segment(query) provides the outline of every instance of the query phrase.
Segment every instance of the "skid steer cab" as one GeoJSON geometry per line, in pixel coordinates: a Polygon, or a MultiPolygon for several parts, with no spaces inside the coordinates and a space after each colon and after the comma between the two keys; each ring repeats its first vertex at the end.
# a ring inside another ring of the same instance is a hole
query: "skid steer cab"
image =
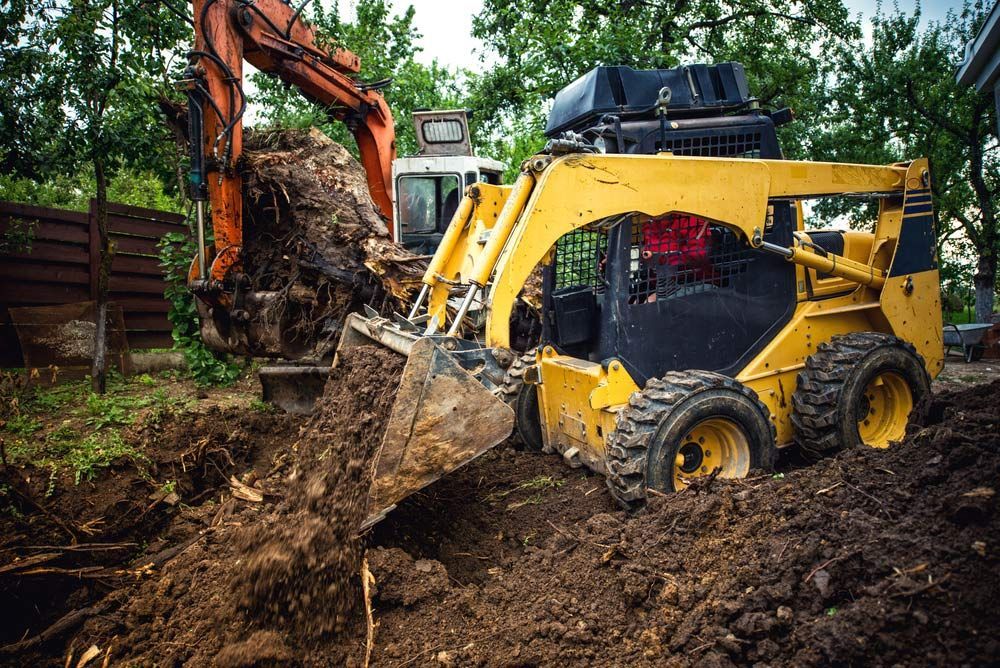
{"type": "Polygon", "coordinates": [[[501,161],[474,156],[469,136],[467,111],[462,110],[443,111],[418,111],[413,113],[413,122],[419,149],[418,155],[394,159],[392,167],[394,190],[394,237],[409,250],[418,254],[432,255],[437,248],[457,208],[466,187],[478,182],[496,185],[500,183],[505,166],[501,161]]]}
{"type": "MultiPolygon", "coordinates": [[[[679,491],[700,476],[740,477],[772,466],[780,447],[794,445],[815,458],[853,446],[886,447],[903,436],[909,414],[942,367],[941,315],[928,165],[925,159],[883,166],[781,160],[774,134],[775,116],[753,108],[737,63],[647,72],[602,67],[567,89],[570,102],[595,107],[567,113],[557,96],[552,115],[560,117],[546,151],[525,161],[513,186],[478,184],[467,189],[423,279],[423,290],[406,318],[351,317],[341,345],[377,341],[409,357],[400,387],[417,388],[398,409],[402,428],[386,439],[378,471],[399,480],[433,479],[503,440],[512,427],[525,443],[606,475],[610,492],[624,505],[642,504],[649,491],[679,491]],[[879,213],[873,233],[807,229],[804,201],[833,197],[874,202],[879,213]],[[516,350],[513,319],[518,298],[541,269],[541,339],[532,352],[516,350]],[[469,335],[467,314],[474,307],[484,315],[482,326],[469,335]]],[[[401,497],[391,493],[374,505],[383,512],[401,497]]]]}

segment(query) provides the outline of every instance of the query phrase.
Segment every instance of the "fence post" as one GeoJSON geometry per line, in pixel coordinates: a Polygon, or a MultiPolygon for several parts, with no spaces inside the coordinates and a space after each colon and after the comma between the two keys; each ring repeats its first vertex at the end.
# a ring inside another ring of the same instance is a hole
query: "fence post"
{"type": "Polygon", "coordinates": [[[99,270],[100,266],[101,248],[97,217],[97,202],[96,198],[91,198],[89,202],[88,224],[89,238],[89,265],[88,270],[90,294],[90,299],[96,301],[98,297],[99,270]]]}

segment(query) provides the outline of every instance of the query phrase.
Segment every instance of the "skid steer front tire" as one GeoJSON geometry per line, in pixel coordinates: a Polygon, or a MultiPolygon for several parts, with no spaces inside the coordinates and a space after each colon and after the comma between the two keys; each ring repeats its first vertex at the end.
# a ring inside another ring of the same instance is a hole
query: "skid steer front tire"
{"type": "Polygon", "coordinates": [[[775,429],[767,409],[752,390],[729,377],[706,371],[667,372],[662,378],[650,380],[642,391],[632,393],[628,406],[619,413],[607,457],[608,476],[607,483],[612,494],[624,507],[637,507],[645,501],[648,489],[664,492],[679,491],[693,478],[710,474],[719,467],[721,477],[743,477],[752,469],[771,469],[776,458],[775,429]]]}
{"type": "Polygon", "coordinates": [[[513,409],[515,414],[515,427],[512,437],[514,443],[535,451],[543,451],[543,443],[540,410],[536,386],[523,383],[524,371],[536,362],[535,350],[531,350],[516,359],[507,370],[498,396],[513,409]]]}
{"type": "Polygon", "coordinates": [[[846,448],[862,445],[884,447],[903,438],[911,409],[930,392],[930,380],[923,361],[911,344],[887,334],[868,331],[836,336],[818,347],[817,352],[807,359],[805,367],[798,375],[791,417],[795,430],[795,440],[803,454],[812,459],[818,459],[846,448]]]}

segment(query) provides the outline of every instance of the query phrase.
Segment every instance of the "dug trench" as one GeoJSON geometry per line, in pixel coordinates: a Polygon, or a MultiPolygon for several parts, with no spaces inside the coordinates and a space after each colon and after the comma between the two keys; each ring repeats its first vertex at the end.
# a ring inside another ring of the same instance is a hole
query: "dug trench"
{"type": "MultiPolygon", "coordinates": [[[[178,493],[186,503],[160,506],[155,520],[116,523],[122,529],[86,540],[141,543],[130,553],[92,553],[86,558],[102,568],[100,577],[62,573],[28,575],[24,567],[2,573],[5,601],[18,601],[18,613],[5,606],[3,662],[16,665],[74,665],[93,646],[113,665],[363,665],[369,638],[360,574],[363,553],[375,581],[370,665],[651,665],[989,665],[997,655],[1000,535],[995,493],[1000,461],[995,402],[1000,382],[936,394],[914,414],[906,439],[888,450],[858,449],[806,467],[795,466],[737,481],[718,480],[651,501],[645,510],[630,515],[614,506],[600,477],[565,467],[560,458],[501,446],[405,501],[362,541],[352,541],[347,528],[361,517],[365,460],[377,444],[402,361],[389,354],[363,349],[328,384],[324,410],[306,425],[279,414],[191,416],[137,430],[179,461],[194,447],[229,454],[192,470],[178,493]],[[35,641],[51,622],[81,609],[88,614],[35,641]],[[25,614],[34,605],[47,614],[25,614]]],[[[19,535],[20,545],[66,545],[59,527],[29,511],[33,527],[5,527],[7,558],[35,553],[11,548],[10,536],[19,535]]],[[[79,526],[96,500],[83,494],[57,509],[79,526]]],[[[122,495],[129,473],[118,470],[95,487],[122,495]]]]}

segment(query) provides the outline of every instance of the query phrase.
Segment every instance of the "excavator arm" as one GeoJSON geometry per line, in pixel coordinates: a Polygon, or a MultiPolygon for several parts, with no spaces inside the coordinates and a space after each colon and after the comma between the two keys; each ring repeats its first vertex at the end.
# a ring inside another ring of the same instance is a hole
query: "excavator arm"
{"type": "Polygon", "coordinates": [[[244,314],[240,296],[251,289],[242,267],[242,180],[237,166],[242,150],[242,118],[248,103],[242,86],[243,60],[297,88],[305,98],[325,106],[331,115],[345,123],[357,141],[371,196],[387,220],[392,218],[392,163],[396,153],[393,116],[378,89],[388,81],[365,85],[352,78],[360,71],[360,59],[345,49],[324,50],[318,42],[316,33],[299,18],[300,10],[281,0],[193,0],[195,41],[185,79],[189,103],[190,189],[197,213],[198,253],[188,278],[192,290],[209,306],[224,306],[238,322],[244,314]],[[206,249],[205,202],[210,203],[215,253],[206,249]]]}

